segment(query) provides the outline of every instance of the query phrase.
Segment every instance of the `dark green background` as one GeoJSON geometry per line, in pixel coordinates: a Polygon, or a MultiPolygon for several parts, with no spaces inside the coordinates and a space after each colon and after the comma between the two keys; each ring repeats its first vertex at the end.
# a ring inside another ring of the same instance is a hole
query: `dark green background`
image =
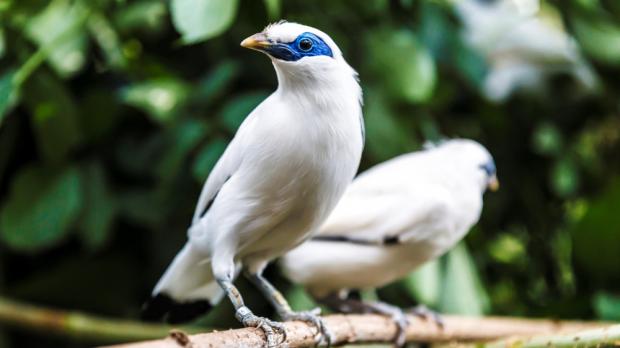
{"type": "MultiPolygon", "coordinates": [[[[456,136],[477,139],[495,155],[502,189],[486,196],[482,219],[459,249],[406,280],[378,292],[380,298],[409,306],[417,299],[445,312],[620,320],[620,3],[614,0],[548,1],[545,6],[556,6],[569,33],[580,27],[576,40],[601,80],[598,90],[585,94],[571,77],[561,73],[550,77],[548,93],[520,93],[499,104],[487,102],[478,92],[489,66],[459,37],[460,22],[448,1],[256,1],[171,1],[194,5],[191,19],[178,7],[173,21],[168,2],[161,0],[71,1],[7,0],[0,3],[0,295],[46,306],[74,309],[119,318],[137,318],[140,305],[185,239],[185,234],[203,181],[244,117],[276,87],[275,75],[267,57],[239,47],[239,41],[281,17],[319,28],[332,36],[360,76],[365,95],[367,138],[362,169],[403,152],[418,150],[424,141],[456,136]],[[200,4],[215,3],[207,12],[201,10],[200,4]]],[[[0,346],[78,346],[86,344],[0,328],[0,346]]],[[[273,267],[267,273],[288,295],[296,309],[311,305],[302,290],[287,283],[273,267]]],[[[242,281],[238,282],[251,307],[265,315],[274,315],[254,289],[242,281]]],[[[216,326],[237,325],[226,302],[205,321],[216,326]]]]}

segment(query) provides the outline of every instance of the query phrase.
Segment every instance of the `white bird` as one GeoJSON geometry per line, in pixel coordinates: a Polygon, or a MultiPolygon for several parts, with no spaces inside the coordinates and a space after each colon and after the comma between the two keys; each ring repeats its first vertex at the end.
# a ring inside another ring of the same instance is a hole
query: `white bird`
{"type": "Polygon", "coordinates": [[[538,0],[460,0],[455,2],[457,11],[464,24],[463,37],[468,44],[484,57],[489,65],[489,71],[484,83],[483,92],[489,100],[498,102],[506,99],[516,91],[521,90],[536,92],[544,91],[547,77],[559,73],[571,74],[587,91],[597,87],[597,79],[594,73],[583,57],[575,41],[563,28],[560,21],[545,16],[549,10],[539,11],[538,0]]]}
{"type": "Polygon", "coordinates": [[[328,35],[314,28],[295,23],[282,21],[267,26],[263,31],[244,40],[241,46],[263,52],[269,56],[276,71],[278,82],[277,90],[252,111],[239,128],[235,136],[207,179],[199,199],[188,235],[188,240],[154,288],[151,300],[146,304],[144,315],[146,319],[164,318],[171,322],[185,321],[204,313],[226,294],[234,306],[237,319],[245,326],[259,327],[265,332],[270,346],[275,345],[278,332],[285,336],[282,324],[254,315],[245,305],[233,282],[242,268],[248,277],[270,301],[284,320],[304,320],[313,322],[322,332],[324,328],[314,312],[294,313],[281,295],[261,274],[268,262],[300,244],[314,233],[336,205],[357,171],[363,146],[364,130],[361,106],[362,96],[356,73],[345,61],[340,50],[328,35]]]}
{"type": "MultiPolygon", "coordinates": [[[[480,144],[472,140],[454,139],[425,150],[403,155],[375,166],[359,175],[348,188],[344,196],[320,230],[313,238],[285,255],[279,263],[285,274],[292,281],[303,285],[316,300],[338,311],[349,312],[375,312],[392,316],[400,327],[396,342],[401,346],[404,342],[404,333],[407,323],[403,312],[396,307],[383,303],[368,303],[344,299],[349,290],[377,288],[404,277],[424,263],[442,255],[460,241],[478,220],[482,210],[482,196],[487,188],[498,189],[498,184],[494,162],[488,151],[480,144]]],[[[425,314],[434,314],[427,310],[425,314]]]]}

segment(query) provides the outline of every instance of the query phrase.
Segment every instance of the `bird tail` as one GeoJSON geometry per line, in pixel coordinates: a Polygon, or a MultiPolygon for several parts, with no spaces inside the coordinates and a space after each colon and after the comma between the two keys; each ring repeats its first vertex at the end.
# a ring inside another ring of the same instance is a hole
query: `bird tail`
{"type": "Polygon", "coordinates": [[[142,319],[149,321],[165,321],[173,324],[186,322],[205,314],[216,304],[220,301],[224,293],[213,277],[209,258],[193,249],[188,243],[176,256],[155,287],[149,300],[144,304],[142,312],[142,319]]]}

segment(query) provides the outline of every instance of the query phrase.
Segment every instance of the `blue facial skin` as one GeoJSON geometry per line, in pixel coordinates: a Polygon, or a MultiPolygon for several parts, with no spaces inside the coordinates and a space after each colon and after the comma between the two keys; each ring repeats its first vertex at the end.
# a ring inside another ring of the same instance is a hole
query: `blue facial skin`
{"type": "Polygon", "coordinates": [[[304,57],[317,56],[324,56],[333,57],[332,49],[320,38],[316,35],[308,32],[306,32],[299,35],[293,42],[287,43],[274,43],[265,48],[263,50],[273,57],[285,61],[296,61],[304,57]]]}
{"type": "Polygon", "coordinates": [[[491,159],[490,161],[484,164],[480,165],[480,168],[485,171],[485,172],[489,177],[496,174],[496,168],[495,164],[491,159]]]}

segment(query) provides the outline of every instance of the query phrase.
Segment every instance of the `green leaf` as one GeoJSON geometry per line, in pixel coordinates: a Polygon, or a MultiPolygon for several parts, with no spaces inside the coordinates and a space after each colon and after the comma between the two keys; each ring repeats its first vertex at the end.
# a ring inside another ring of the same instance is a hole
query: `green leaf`
{"type": "Polygon", "coordinates": [[[237,11],[238,5],[238,0],[172,0],[171,5],[172,20],[175,27],[182,35],[182,42],[189,44],[209,39],[219,35],[229,28],[233,21],[237,11]]]}
{"type": "Polygon", "coordinates": [[[259,91],[237,96],[231,99],[223,108],[220,115],[220,119],[222,120],[224,127],[234,134],[243,121],[255,107],[259,105],[269,94],[265,92],[259,91]]]}
{"type": "Polygon", "coordinates": [[[205,181],[208,175],[224,152],[228,144],[228,142],[222,139],[216,139],[203,146],[203,147],[199,152],[194,162],[192,171],[194,179],[201,183],[205,181]]]}
{"type": "Polygon", "coordinates": [[[404,281],[404,285],[416,300],[430,307],[435,307],[438,305],[441,287],[441,270],[439,260],[435,260],[426,263],[417,270],[406,277],[404,281]]]}
{"type": "Polygon", "coordinates": [[[297,311],[311,310],[317,307],[316,303],[303,287],[299,285],[294,285],[286,291],[285,296],[287,300],[293,309],[297,311]]]}
{"type": "Polygon", "coordinates": [[[572,229],[574,254],[577,264],[586,271],[589,276],[607,281],[611,275],[618,277],[617,269],[620,262],[620,254],[617,249],[620,244],[620,216],[616,207],[620,207],[620,178],[616,177],[607,187],[603,187],[600,195],[592,200],[589,205],[583,206],[579,209],[584,210],[581,214],[581,218],[573,225],[572,229]]]}
{"type": "Polygon", "coordinates": [[[12,184],[9,196],[0,213],[0,235],[5,243],[16,250],[33,252],[48,247],[52,246],[60,241],[69,233],[71,225],[77,217],[81,207],[82,195],[79,171],[73,167],[69,167],[59,173],[41,167],[29,167],[18,173],[12,184]]]}
{"type": "Polygon", "coordinates": [[[207,131],[207,125],[203,122],[192,120],[188,120],[171,130],[168,141],[168,145],[165,153],[163,157],[156,167],[159,177],[163,179],[169,179],[176,175],[183,162],[186,158],[189,152],[196,147],[207,131]]]}
{"type": "Polygon", "coordinates": [[[265,7],[266,7],[269,20],[273,21],[278,20],[281,16],[281,0],[264,0],[265,7]]]}
{"type": "Polygon", "coordinates": [[[4,31],[1,27],[0,29],[0,58],[4,57],[4,55],[6,51],[6,41],[4,31]]]}
{"type": "Polygon", "coordinates": [[[615,296],[608,293],[602,292],[598,292],[594,297],[594,308],[596,312],[599,319],[609,321],[620,321],[620,296],[615,296]]]}
{"type": "Polygon", "coordinates": [[[405,30],[398,31],[384,31],[371,35],[368,42],[369,52],[369,61],[374,74],[389,90],[391,96],[404,101],[415,103],[420,103],[426,101],[432,97],[436,82],[436,69],[434,61],[428,50],[420,44],[413,32],[405,30]]]}
{"type": "Polygon", "coordinates": [[[466,315],[482,315],[488,310],[489,304],[489,299],[487,294],[482,286],[479,276],[472,259],[464,243],[462,242],[446,255],[446,267],[442,284],[442,290],[439,308],[441,312],[466,315]]]}
{"type": "Polygon", "coordinates": [[[389,106],[381,95],[370,91],[366,93],[366,109],[364,114],[366,131],[366,148],[375,160],[386,160],[398,154],[411,150],[415,147],[414,138],[404,125],[399,122],[389,106]]]}
{"type": "Polygon", "coordinates": [[[575,16],[574,25],[575,35],[581,46],[588,54],[599,60],[608,64],[615,65],[620,64],[620,27],[617,26],[601,18],[594,20],[587,20],[579,16],[575,16]]]}
{"type": "Polygon", "coordinates": [[[117,12],[114,18],[114,26],[121,32],[135,31],[140,31],[146,34],[152,34],[163,29],[168,19],[168,10],[165,2],[157,0],[142,0],[140,1],[133,1],[125,3],[122,10],[117,12]]]}
{"type": "Polygon", "coordinates": [[[560,196],[567,197],[575,193],[579,185],[579,175],[576,167],[572,160],[565,158],[556,161],[551,173],[551,182],[553,190],[560,196]]]}
{"type": "Polygon", "coordinates": [[[80,2],[75,2],[67,0],[54,0],[41,12],[27,22],[25,29],[28,36],[41,47],[45,47],[48,52],[47,58],[54,70],[62,77],[69,77],[80,71],[86,62],[86,51],[87,37],[84,28],[84,23],[85,19],[88,14],[88,9],[80,2]]]}
{"type": "Polygon", "coordinates": [[[84,243],[90,248],[94,249],[102,246],[109,236],[111,232],[112,223],[116,213],[117,208],[113,197],[109,191],[105,176],[104,169],[100,164],[95,162],[84,167],[82,173],[82,177],[86,185],[84,185],[84,198],[83,211],[78,221],[78,226],[80,230],[79,235],[84,243]]]}
{"type": "Polygon", "coordinates": [[[124,53],[121,47],[120,39],[117,33],[103,13],[97,12],[89,16],[88,23],[89,31],[94,39],[98,44],[102,51],[110,67],[115,68],[125,68],[127,65],[127,61],[124,53]]]}
{"type": "Polygon", "coordinates": [[[17,100],[17,87],[14,83],[15,70],[9,70],[0,76],[0,127],[5,116],[15,104],[17,100]]]}
{"type": "Polygon", "coordinates": [[[167,122],[173,119],[179,109],[188,97],[189,89],[182,81],[171,78],[160,78],[134,84],[124,89],[121,93],[121,97],[126,103],[142,110],[158,122],[167,122]]]}
{"type": "Polygon", "coordinates": [[[534,150],[540,154],[545,155],[557,155],[561,153],[563,145],[562,135],[556,126],[552,124],[548,123],[543,123],[536,128],[533,135],[533,144],[534,150]]]}
{"type": "Polygon", "coordinates": [[[203,104],[207,104],[217,97],[225,93],[236,77],[239,75],[240,71],[239,64],[234,61],[227,61],[222,63],[203,77],[199,83],[191,98],[203,104]]]}
{"type": "Polygon", "coordinates": [[[69,92],[64,85],[60,83],[56,77],[42,72],[35,75],[27,81],[22,91],[24,102],[30,113],[32,119],[31,124],[35,132],[39,152],[50,162],[58,163],[65,159],[72,149],[80,145],[83,140],[83,134],[80,129],[78,108],[69,92]]]}

